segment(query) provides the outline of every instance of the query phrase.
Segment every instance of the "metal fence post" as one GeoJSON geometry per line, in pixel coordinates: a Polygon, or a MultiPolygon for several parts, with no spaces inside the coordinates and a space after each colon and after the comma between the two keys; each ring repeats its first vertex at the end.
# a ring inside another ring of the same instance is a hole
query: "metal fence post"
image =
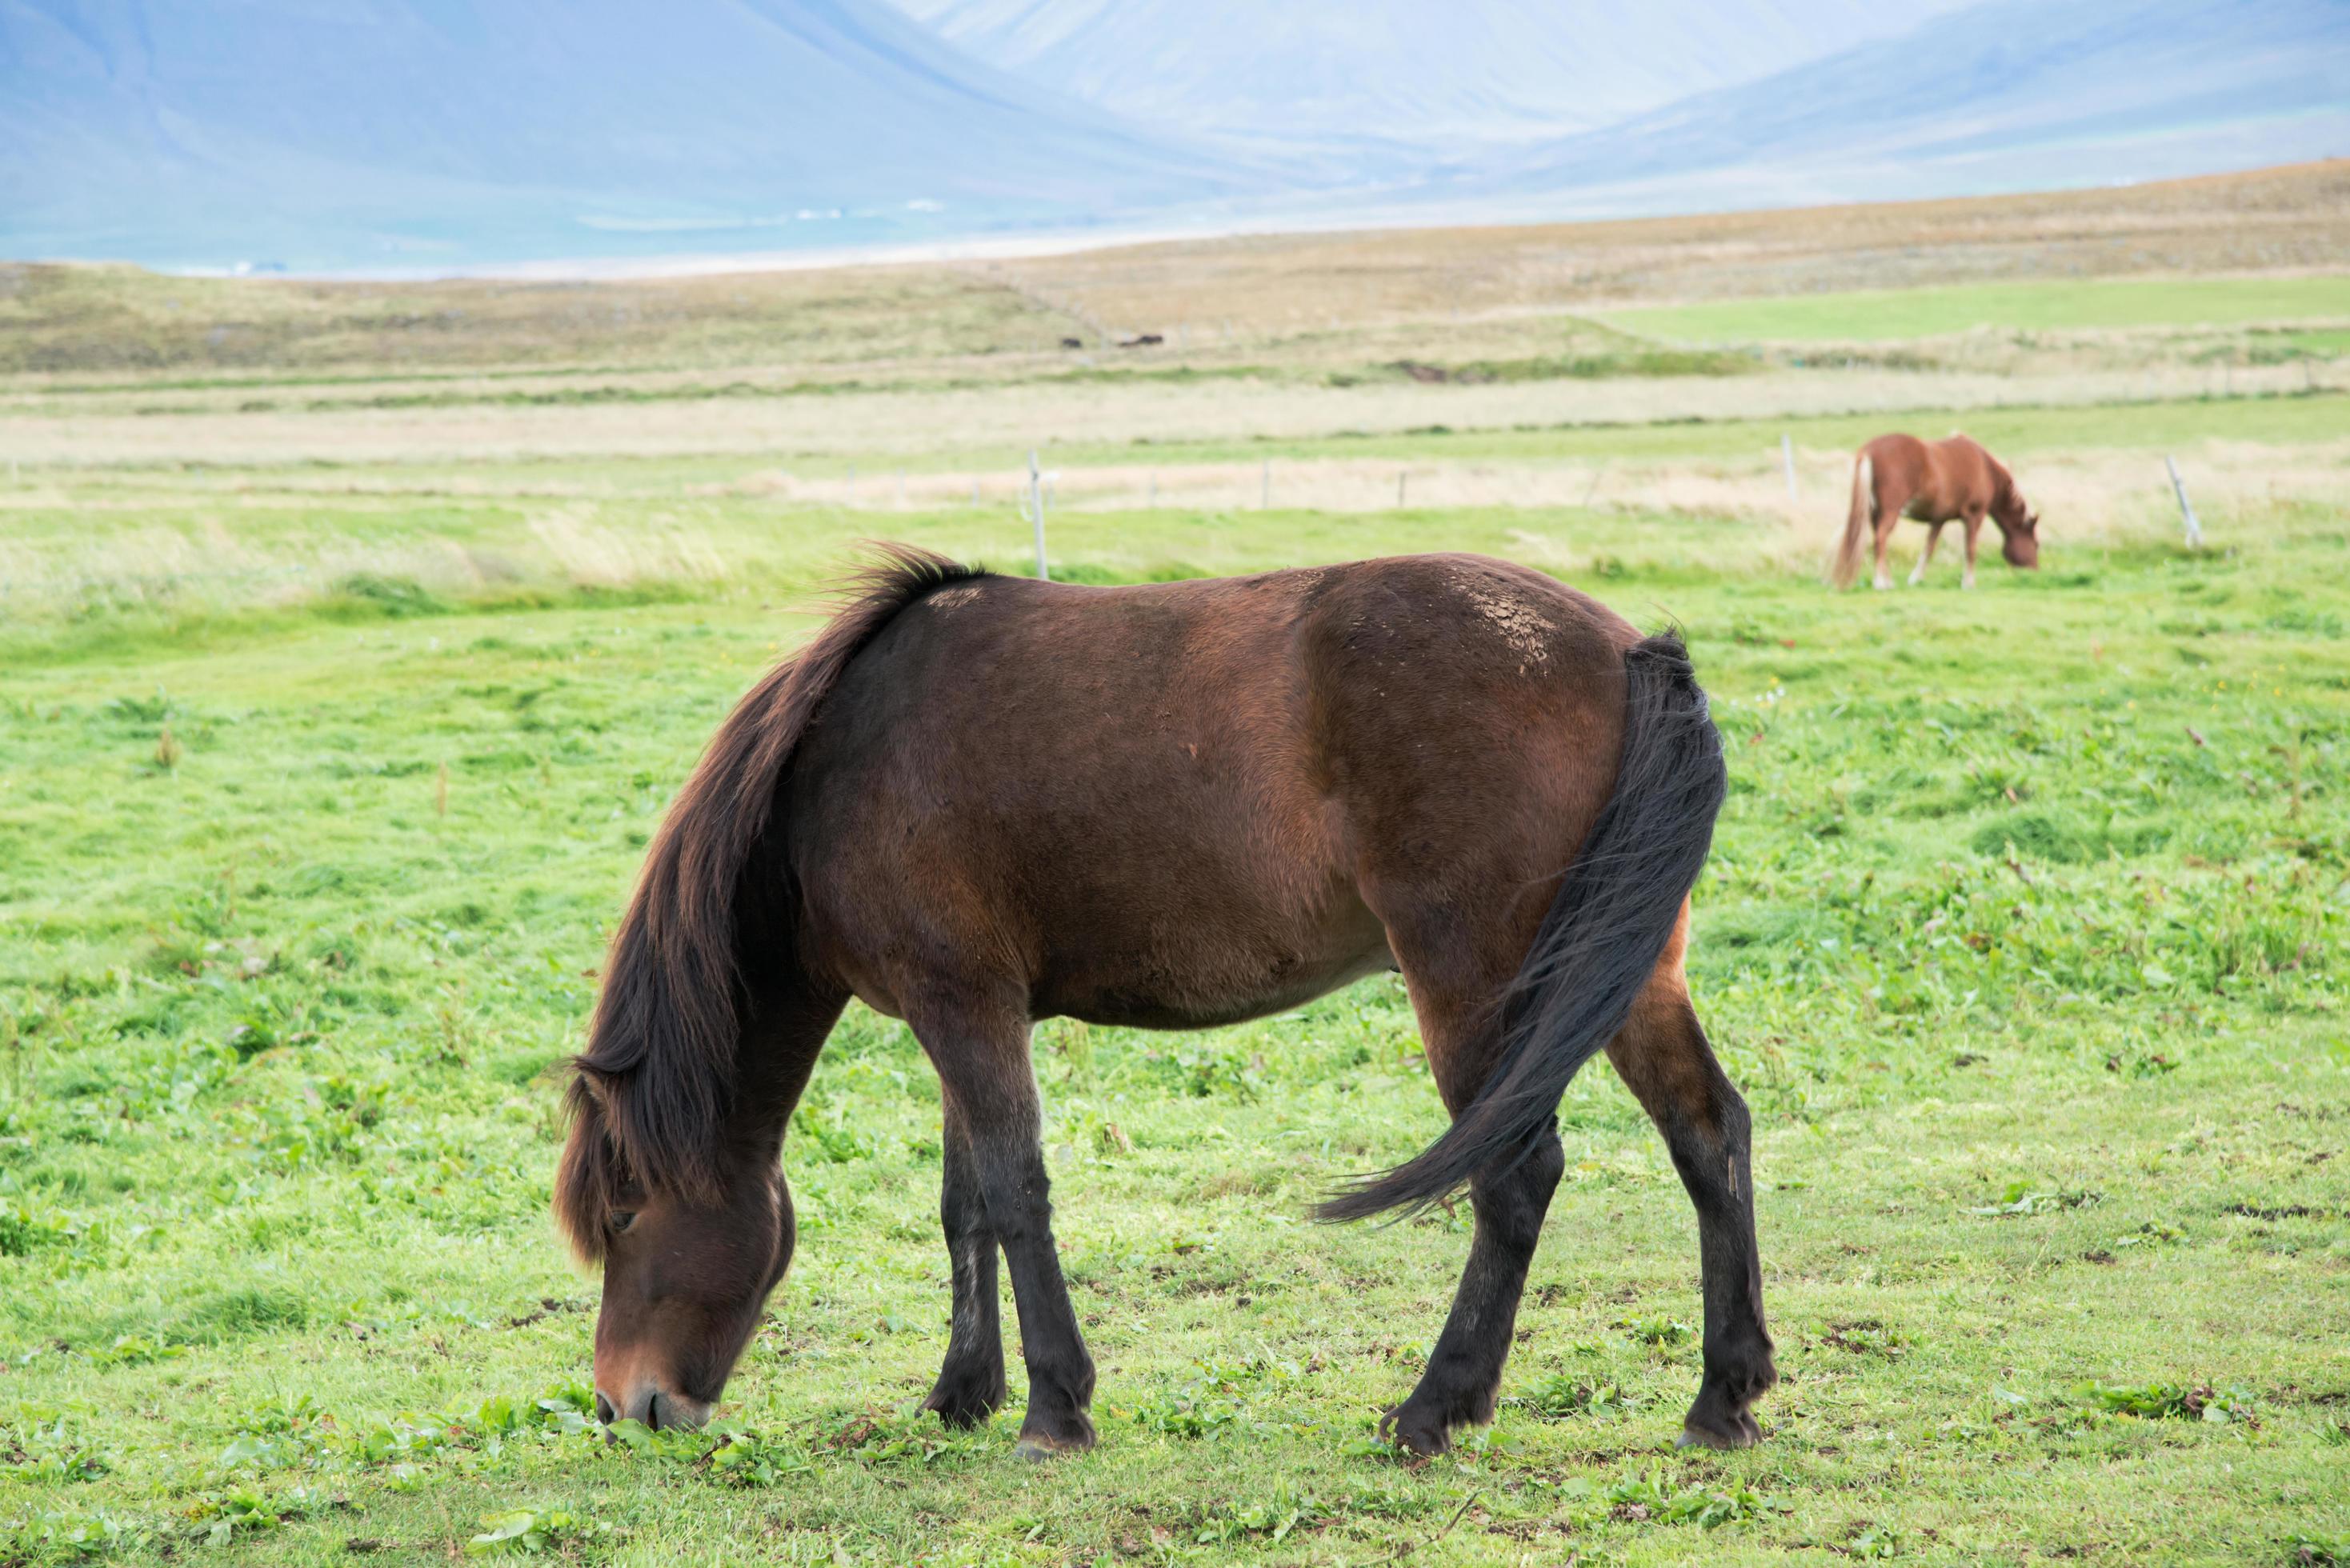
{"type": "Polygon", "coordinates": [[[1030,505],[1034,526],[1037,578],[1050,581],[1046,553],[1044,493],[1036,452],[1032,448],[1028,457],[1030,505]]]}
{"type": "Polygon", "coordinates": [[[2172,457],[2166,453],[2165,462],[2182,516],[2188,546],[2191,548],[2201,548],[2202,534],[2199,520],[2189,500],[2179,472],[2172,457]]]}

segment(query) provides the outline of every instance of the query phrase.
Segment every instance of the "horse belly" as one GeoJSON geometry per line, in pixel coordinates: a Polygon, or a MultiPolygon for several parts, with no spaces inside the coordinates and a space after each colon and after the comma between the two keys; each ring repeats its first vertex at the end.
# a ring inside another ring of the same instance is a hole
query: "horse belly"
{"type": "Polygon", "coordinates": [[[1026,890],[1020,903],[1033,914],[1037,953],[1031,987],[1031,1012],[1138,1027],[1190,1028],[1232,1023],[1291,1007],[1392,964],[1384,931],[1336,863],[1312,805],[1273,814],[1286,823],[1268,823],[1259,804],[1222,800],[1169,811],[1157,823],[1128,825],[1122,847],[1142,852],[1066,856],[1058,874],[1026,890]]]}
{"type": "Polygon", "coordinates": [[[1180,913],[1161,914],[1140,922],[1056,933],[1031,992],[1031,1012],[1036,1016],[1068,1015],[1098,1023],[1146,1028],[1201,1028],[1240,1022],[1292,1008],[1374,972],[1394,967],[1383,927],[1351,893],[1312,923],[1258,918],[1235,910],[1209,925],[1194,925],[1180,913]]]}

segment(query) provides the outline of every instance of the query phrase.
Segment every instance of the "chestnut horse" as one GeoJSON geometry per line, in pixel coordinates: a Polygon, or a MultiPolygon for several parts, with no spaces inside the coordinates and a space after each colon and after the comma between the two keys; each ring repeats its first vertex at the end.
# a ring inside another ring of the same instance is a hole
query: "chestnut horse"
{"type": "Polygon", "coordinates": [[[1955,431],[1950,439],[1929,443],[1899,432],[1881,436],[1864,445],[1857,457],[1847,523],[1837,551],[1833,576],[1835,587],[1846,587],[1856,575],[1865,531],[1874,530],[1875,588],[1892,587],[1886,566],[1887,549],[1899,520],[1905,515],[1930,525],[1923,551],[1908,579],[1913,586],[1922,581],[1944,524],[1963,519],[1965,528],[1964,588],[1973,588],[1980,532],[1988,514],[2002,532],[2002,557],[2017,568],[2038,566],[2037,515],[2028,509],[2009,470],[1972,439],[1955,431]]]}
{"type": "Polygon", "coordinates": [[[1451,1314],[1416,1389],[1381,1425],[1418,1453],[1443,1450],[1455,1426],[1490,1420],[1527,1268],[1564,1161],[1554,1110],[1577,1067],[1602,1048],[1660,1128],[1697,1211],[1705,1310],[1702,1380],[1682,1440],[1740,1448],[1760,1436],[1748,1407],[1776,1377],[1760,1294],[1747,1110],[1711,1050],[1682,978],[1689,905],[1727,783],[1719,738],[1683,650],[1533,570],[1470,556],[1404,558],[1179,585],[1098,587],[1001,577],[899,547],[801,653],[761,681],[727,719],[667,817],[611,950],[588,1048],[577,1060],[556,1210],[577,1251],[604,1267],[594,1366],[598,1416],[670,1428],[704,1421],[791,1258],[795,1229],[779,1147],[827,1033],[850,997],[909,1023],[942,1082],[942,1218],[952,1289],[950,1347],[926,1406],[957,1427],[984,1420],[1006,1397],[996,1260],[1008,1264],[1029,1386],[1018,1449],[1028,1457],[1089,1446],[1095,1372],[1056,1257],[1029,1041],[1033,1021],[1055,1015],[1151,1029],[1198,1029],[1273,1013],[1384,969],[1401,970],[1451,1127],[1417,1158],[1323,1204],[1326,1220],[1422,1208],[1468,1187],[1475,1230],[1451,1314]]]}

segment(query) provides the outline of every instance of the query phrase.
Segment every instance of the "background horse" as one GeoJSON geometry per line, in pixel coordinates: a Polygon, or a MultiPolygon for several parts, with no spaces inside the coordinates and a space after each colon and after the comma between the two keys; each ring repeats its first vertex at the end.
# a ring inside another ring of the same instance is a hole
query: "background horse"
{"type": "Polygon", "coordinates": [[[951,1343],[927,1407],[957,1426],[984,1420],[1006,1397],[996,1266],[1008,1263],[1029,1384],[1023,1453],[1087,1447],[1094,1371],[1057,1262],[1029,1042],[1032,1021],[1054,1015],[1148,1028],[1195,1029],[1283,1011],[1373,971],[1400,968],[1452,1126],[1418,1158],[1326,1203],[1325,1219],[1419,1208],[1469,1187],[1476,1227],[1452,1312],[1416,1389],[1382,1424],[1415,1451],[1442,1450],[1454,1426],[1490,1420],[1526,1271],[1564,1160],[1554,1110],[1578,1065],[1603,1048],[1661,1129],[1698,1212],[1705,1305],[1704,1374],[1683,1440],[1734,1448],[1759,1437],[1748,1407],[1776,1376],[1760,1296],[1746,1108],[1711,1051],[1681,976],[1688,905],[1727,783],[1718,736],[1678,641],[1640,636],[1602,606],[1525,568],[1468,556],[1407,558],[1217,581],[1107,589],[995,576],[899,549],[799,656],[764,680],[730,716],[666,820],[612,949],[588,1050],[577,1061],[556,1210],[577,1251],[605,1269],[594,1355],[598,1416],[665,1427],[705,1420],[793,1252],[793,1209],[778,1164],[783,1132],[829,1031],[851,995],[910,1024],[943,1085],[943,1223],[953,1282],[951,1343]]]}
{"type": "Polygon", "coordinates": [[[1887,434],[1866,443],[1857,456],[1847,522],[1835,558],[1833,579],[1837,587],[1847,587],[1856,574],[1865,531],[1874,530],[1876,588],[1891,587],[1886,566],[1887,547],[1900,518],[1907,516],[1930,524],[1924,548],[1908,581],[1921,583],[1945,523],[1965,521],[1964,588],[1974,587],[1979,535],[1986,514],[1995,520],[2002,534],[2002,556],[2014,567],[2032,568],[2038,565],[2037,515],[2029,511],[2008,469],[1972,439],[1956,432],[1946,440],[1929,443],[1906,434],[1887,434]]]}

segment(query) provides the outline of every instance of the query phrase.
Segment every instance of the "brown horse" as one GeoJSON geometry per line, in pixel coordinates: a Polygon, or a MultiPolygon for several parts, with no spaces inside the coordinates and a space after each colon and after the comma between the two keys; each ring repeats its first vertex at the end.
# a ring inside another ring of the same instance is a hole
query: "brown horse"
{"type": "Polygon", "coordinates": [[[1874,586],[1880,590],[1892,587],[1886,565],[1887,549],[1899,520],[1905,516],[1930,524],[1924,549],[1908,580],[1913,586],[1922,581],[1944,524],[1959,519],[1965,523],[1964,588],[1973,588],[1980,532],[1986,515],[1995,520],[2002,535],[2002,556],[2013,566],[2031,569],[2038,565],[2037,516],[2028,509],[2009,470],[1971,438],[1955,432],[1947,440],[1929,443],[1902,433],[1883,435],[1864,445],[1857,457],[1847,522],[1835,559],[1833,579],[1838,588],[1849,585],[1856,572],[1865,531],[1874,531],[1875,564],[1874,586]]]}
{"type": "Polygon", "coordinates": [[[1005,1399],[996,1257],[1009,1265],[1028,1381],[1024,1455],[1089,1446],[1094,1370],[1056,1259],[1029,1043],[1032,1021],[1055,1015],[1145,1028],[1195,1029],[1269,1014],[1391,966],[1404,975],[1451,1127],[1419,1156],[1322,1206],[1333,1220],[1419,1208],[1469,1188],[1476,1228],[1452,1312],[1417,1388],[1382,1425],[1417,1452],[1444,1449],[1456,1425],[1490,1420],[1526,1271],[1564,1160],[1554,1110],[1577,1067],[1602,1048],[1661,1129],[1698,1213],[1705,1306],[1703,1376],[1683,1441],[1738,1448],[1760,1436],[1748,1407],[1776,1377],[1760,1295],[1747,1111],[1711,1051],[1681,976],[1688,898],[1727,783],[1719,739],[1682,649],[1532,570],[1469,556],[1408,558],[1212,581],[1108,589],[1001,577],[899,548],[817,638],[741,701],[670,813],[613,946],[588,1050],[577,1060],[556,1210],[580,1253],[604,1265],[594,1365],[599,1416],[689,1427],[706,1418],[793,1252],[793,1209],[778,1164],[783,1132],[829,1031],[850,996],[910,1024],[943,1085],[943,1224],[953,1283],[950,1345],[927,1407],[959,1427],[984,1419],[1005,1399]]]}

